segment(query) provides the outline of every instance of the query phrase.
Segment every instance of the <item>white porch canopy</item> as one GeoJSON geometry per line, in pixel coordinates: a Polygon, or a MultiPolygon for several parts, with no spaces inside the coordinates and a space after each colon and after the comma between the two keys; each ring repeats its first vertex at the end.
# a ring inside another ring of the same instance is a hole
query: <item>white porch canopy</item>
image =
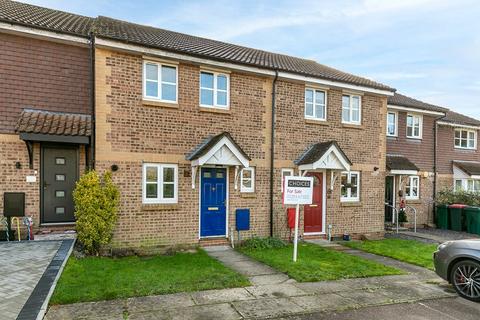
{"type": "Polygon", "coordinates": [[[350,171],[352,163],[334,140],[323,143],[318,143],[311,146],[299,159],[295,161],[300,171],[317,170],[327,170],[350,171]]]}
{"type": "Polygon", "coordinates": [[[246,168],[250,166],[250,159],[246,154],[234,140],[228,132],[223,132],[223,133],[208,138],[197,147],[191,154],[186,157],[186,159],[191,161],[192,169],[192,188],[195,188],[195,184],[196,174],[199,167],[208,165],[223,166],[235,166],[235,188],[237,188],[237,183],[239,171],[240,168],[246,168]]]}

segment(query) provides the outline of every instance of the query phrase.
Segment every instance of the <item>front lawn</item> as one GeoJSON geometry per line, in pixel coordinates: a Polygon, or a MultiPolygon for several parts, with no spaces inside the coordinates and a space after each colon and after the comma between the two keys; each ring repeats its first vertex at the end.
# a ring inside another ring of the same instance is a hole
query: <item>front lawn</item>
{"type": "Polygon", "coordinates": [[[438,246],[434,244],[427,244],[413,240],[395,239],[383,239],[385,240],[357,241],[345,242],[344,245],[353,248],[395,259],[433,270],[434,269],[433,260],[433,253],[438,246]]]}
{"type": "Polygon", "coordinates": [[[61,276],[51,300],[51,304],[64,304],[151,295],[164,294],[186,291],[192,291],[245,286],[249,285],[248,279],[225,267],[219,262],[211,258],[201,249],[196,253],[179,253],[172,255],[145,257],[136,256],[119,258],[95,257],[88,257],[80,259],[74,257],[70,258],[61,276]]]}
{"type": "Polygon", "coordinates": [[[264,249],[252,248],[239,248],[241,252],[274,268],[287,274],[291,277],[300,282],[309,282],[350,278],[366,277],[405,274],[400,270],[386,266],[381,264],[340,252],[318,246],[313,244],[299,243],[298,252],[298,258],[296,263],[292,262],[293,245],[289,245],[281,248],[268,248],[264,249]]]}

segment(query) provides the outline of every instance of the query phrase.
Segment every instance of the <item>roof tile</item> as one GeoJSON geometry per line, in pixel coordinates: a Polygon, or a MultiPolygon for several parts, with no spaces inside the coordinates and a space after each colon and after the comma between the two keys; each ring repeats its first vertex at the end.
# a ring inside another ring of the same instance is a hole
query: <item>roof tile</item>
{"type": "Polygon", "coordinates": [[[28,109],[24,109],[21,114],[17,122],[16,129],[16,133],[25,133],[46,134],[72,136],[91,136],[91,115],[82,114],[62,113],[39,110],[28,109]]]}

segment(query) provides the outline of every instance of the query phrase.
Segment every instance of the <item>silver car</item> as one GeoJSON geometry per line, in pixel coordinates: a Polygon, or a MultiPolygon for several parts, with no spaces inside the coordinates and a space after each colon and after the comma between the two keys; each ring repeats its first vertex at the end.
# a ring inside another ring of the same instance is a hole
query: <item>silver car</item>
{"type": "Polygon", "coordinates": [[[465,240],[451,241],[440,244],[433,257],[435,268],[435,272],[442,278],[452,284],[459,295],[465,298],[473,301],[480,302],[480,239],[465,240]]]}

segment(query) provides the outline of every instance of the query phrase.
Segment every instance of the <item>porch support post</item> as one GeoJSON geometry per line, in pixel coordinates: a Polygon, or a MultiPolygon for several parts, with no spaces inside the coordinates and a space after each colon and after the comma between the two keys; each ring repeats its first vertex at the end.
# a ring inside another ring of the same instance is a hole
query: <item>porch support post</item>
{"type": "Polygon", "coordinates": [[[25,140],[26,145],[28,153],[29,159],[29,169],[33,169],[33,143],[34,142],[25,140]]]}
{"type": "Polygon", "coordinates": [[[192,182],[192,189],[195,189],[196,175],[198,170],[198,166],[192,166],[192,172],[191,176],[192,182]]]}
{"type": "Polygon", "coordinates": [[[239,171],[239,166],[237,166],[239,165],[235,166],[234,183],[234,189],[237,190],[238,190],[238,181],[239,175],[240,169],[239,171]]]}

